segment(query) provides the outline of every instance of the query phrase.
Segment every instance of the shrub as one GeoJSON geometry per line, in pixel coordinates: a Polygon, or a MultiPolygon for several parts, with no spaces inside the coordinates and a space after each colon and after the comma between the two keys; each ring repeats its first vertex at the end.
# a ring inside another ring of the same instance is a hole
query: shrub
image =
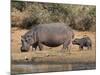
{"type": "Polygon", "coordinates": [[[63,4],[47,3],[40,3],[36,2],[38,3],[32,2],[21,2],[13,1],[11,5],[12,5],[11,10],[11,15],[12,27],[15,26],[15,27],[26,28],[31,28],[31,26],[32,26],[45,23],[59,22],[63,22],[65,23],[74,29],[79,30],[91,30],[89,31],[95,30],[96,26],[95,28],[96,24],[95,26],[96,22],[96,7],[94,6],[78,5],[73,5],[63,4]]]}

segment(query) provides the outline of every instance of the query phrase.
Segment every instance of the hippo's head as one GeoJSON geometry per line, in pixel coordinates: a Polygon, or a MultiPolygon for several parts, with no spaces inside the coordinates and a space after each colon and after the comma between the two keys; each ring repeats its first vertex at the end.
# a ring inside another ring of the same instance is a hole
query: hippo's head
{"type": "Polygon", "coordinates": [[[21,41],[22,45],[21,48],[21,52],[28,52],[28,51],[30,47],[34,42],[34,40],[32,36],[33,35],[27,35],[25,36],[21,36],[21,41]]]}
{"type": "Polygon", "coordinates": [[[81,40],[77,38],[73,40],[72,43],[72,44],[77,45],[79,45],[79,40],[81,40]]]}

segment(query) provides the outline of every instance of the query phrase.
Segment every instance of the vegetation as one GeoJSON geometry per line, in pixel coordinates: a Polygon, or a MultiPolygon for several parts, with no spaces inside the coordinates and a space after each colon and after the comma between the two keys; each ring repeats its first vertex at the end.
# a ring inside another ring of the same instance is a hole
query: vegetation
{"type": "Polygon", "coordinates": [[[65,25],[68,25],[74,29],[79,30],[86,31],[84,30],[89,31],[95,31],[96,25],[96,6],[80,5],[64,4],[47,3],[30,2],[12,1],[11,4],[11,19],[12,17],[11,21],[12,21],[11,23],[12,27],[28,28],[32,28],[30,27],[32,26],[45,23],[63,22],[67,24],[65,25]]]}

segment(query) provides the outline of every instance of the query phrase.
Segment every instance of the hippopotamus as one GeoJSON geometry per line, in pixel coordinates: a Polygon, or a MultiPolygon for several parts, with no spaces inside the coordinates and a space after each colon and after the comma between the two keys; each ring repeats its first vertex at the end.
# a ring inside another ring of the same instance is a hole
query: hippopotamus
{"type": "Polygon", "coordinates": [[[73,37],[74,39],[74,33],[72,29],[64,23],[51,23],[49,24],[40,24],[33,27],[32,28],[31,30],[30,30],[21,37],[22,46],[21,47],[21,52],[27,52],[29,50],[30,46],[31,46],[36,49],[38,45],[40,51],[41,50],[43,49],[43,45],[45,45],[49,47],[56,47],[62,45],[63,45],[63,49],[69,48],[67,47],[71,44],[73,37]]]}
{"type": "Polygon", "coordinates": [[[87,36],[84,37],[80,38],[77,38],[72,41],[73,46],[74,45],[79,45],[80,50],[83,50],[83,47],[87,47],[88,49],[92,49],[92,43],[91,39],[87,36]]]}

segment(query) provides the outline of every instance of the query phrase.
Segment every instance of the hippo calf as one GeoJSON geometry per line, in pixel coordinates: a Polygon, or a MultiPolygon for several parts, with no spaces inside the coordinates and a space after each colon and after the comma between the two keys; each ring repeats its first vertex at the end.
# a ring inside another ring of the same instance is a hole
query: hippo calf
{"type": "Polygon", "coordinates": [[[41,50],[43,49],[43,45],[45,45],[49,47],[56,47],[62,45],[63,45],[63,49],[69,48],[67,47],[69,46],[71,42],[74,37],[74,34],[71,28],[67,26],[65,25],[67,24],[61,23],[53,23],[49,24],[43,24],[37,25],[35,26],[21,37],[22,45],[21,50],[22,52],[25,51],[27,52],[29,50],[30,46],[31,46],[36,49],[38,45],[40,51],[41,50]]]}
{"type": "Polygon", "coordinates": [[[92,43],[91,39],[87,36],[82,38],[77,38],[74,40],[72,42],[73,45],[79,45],[80,50],[83,50],[83,47],[87,47],[88,49],[92,49],[92,43]]]}

